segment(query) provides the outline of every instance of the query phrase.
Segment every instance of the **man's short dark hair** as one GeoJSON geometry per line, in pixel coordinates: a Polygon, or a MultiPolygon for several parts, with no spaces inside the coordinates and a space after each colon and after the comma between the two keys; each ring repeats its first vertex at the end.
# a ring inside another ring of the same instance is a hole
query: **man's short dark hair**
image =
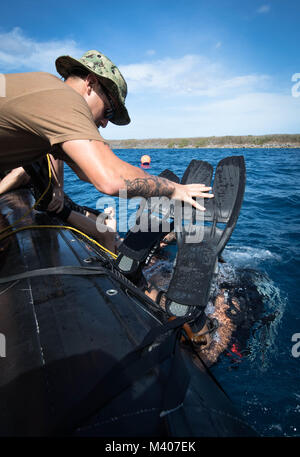
{"type": "Polygon", "coordinates": [[[82,68],[73,68],[75,69],[71,69],[70,72],[67,77],[77,77],[81,79],[86,79],[86,78],[91,72],[89,70],[82,68]]]}

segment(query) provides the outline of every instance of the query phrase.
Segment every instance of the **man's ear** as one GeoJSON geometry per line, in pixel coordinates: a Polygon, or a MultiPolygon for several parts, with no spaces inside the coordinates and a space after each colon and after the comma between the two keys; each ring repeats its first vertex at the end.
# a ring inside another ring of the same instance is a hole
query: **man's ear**
{"type": "Polygon", "coordinates": [[[89,73],[85,79],[86,90],[87,90],[88,95],[90,95],[92,90],[94,87],[97,81],[97,77],[94,74],[90,73],[89,73]]]}
{"type": "Polygon", "coordinates": [[[97,79],[96,75],[95,75],[91,73],[89,73],[86,78],[86,81],[87,87],[92,87],[96,82],[97,84],[98,79],[97,79]]]}

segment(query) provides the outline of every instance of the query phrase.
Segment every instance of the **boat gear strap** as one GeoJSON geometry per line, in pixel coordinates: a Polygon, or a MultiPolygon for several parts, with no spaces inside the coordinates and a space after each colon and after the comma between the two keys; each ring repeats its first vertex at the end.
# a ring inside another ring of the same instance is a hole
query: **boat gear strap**
{"type": "Polygon", "coordinates": [[[198,347],[207,345],[206,331],[204,334],[199,335],[195,335],[192,330],[189,324],[185,323],[183,327],[184,331],[182,337],[181,336],[181,340],[183,343],[186,339],[187,340],[191,341],[194,345],[198,347]]]}
{"type": "Polygon", "coordinates": [[[219,325],[219,323],[216,318],[211,318],[206,316],[206,321],[208,329],[207,331],[206,331],[200,335],[198,335],[198,333],[193,330],[192,324],[186,323],[183,326],[184,332],[185,330],[185,335],[182,336],[181,341],[188,339],[197,347],[207,344],[207,340],[206,335],[210,335],[211,334],[218,329],[219,325]]]}
{"type": "Polygon", "coordinates": [[[113,366],[111,370],[100,380],[84,399],[69,412],[61,422],[57,429],[53,431],[55,435],[63,435],[71,432],[79,428],[83,428],[83,424],[88,420],[106,405],[112,401],[128,388],[136,381],[155,367],[168,359],[171,359],[171,366],[169,372],[169,382],[163,396],[161,417],[168,417],[168,413],[179,407],[183,403],[190,380],[190,375],[185,365],[181,352],[178,348],[181,329],[186,320],[183,318],[178,318],[167,323],[163,326],[159,326],[150,330],[140,345],[113,366]],[[170,391],[170,382],[173,386],[170,391]]]}
{"type": "Polygon", "coordinates": [[[179,342],[179,338],[175,342],[175,347],[170,368],[163,399],[163,409],[160,414],[160,417],[165,417],[168,421],[168,414],[182,407],[189,386],[190,380],[190,376],[184,362],[182,353],[180,347],[179,342]]]}
{"type": "Polygon", "coordinates": [[[27,271],[17,274],[8,276],[0,279],[0,284],[2,284],[13,281],[36,277],[52,275],[103,275],[107,274],[107,270],[99,266],[98,267],[86,266],[61,266],[59,267],[52,267],[27,271]]]}
{"type": "Polygon", "coordinates": [[[155,301],[159,306],[160,304],[160,302],[162,297],[165,293],[165,291],[164,290],[160,290],[157,295],[155,301]]]}
{"type": "Polygon", "coordinates": [[[60,212],[52,211],[47,211],[47,214],[51,217],[57,217],[63,221],[63,222],[67,222],[68,219],[72,210],[65,204],[60,212]]]}
{"type": "Polygon", "coordinates": [[[108,214],[99,210],[91,208],[87,206],[83,206],[76,203],[65,193],[64,194],[64,206],[67,206],[72,211],[73,211],[77,212],[86,216],[87,211],[88,212],[98,217],[100,217],[99,222],[104,223],[105,221],[109,216],[108,214]]]}
{"type": "MultiPolygon", "coordinates": [[[[217,319],[208,317],[203,312],[204,316],[204,323],[197,332],[194,331],[193,326],[193,322],[185,322],[183,325],[183,333],[180,340],[182,342],[186,341],[190,341],[194,345],[197,347],[207,344],[207,340],[206,335],[211,334],[219,328],[219,323],[217,319]],[[208,328],[209,329],[200,335],[198,335],[199,331],[203,328],[206,323],[208,328]]],[[[170,321],[176,319],[176,316],[172,316],[167,320],[170,321]]]]}
{"type": "Polygon", "coordinates": [[[193,311],[194,320],[192,324],[191,323],[191,328],[193,332],[194,333],[198,333],[204,326],[207,321],[207,316],[204,311],[205,310],[199,309],[201,310],[193,308],[195,309],[193,311]]]}
{"type": "Polygon", "coordinates": [[[88,212],[94,214],[96,216],[101,216],[102,219],[103,217],[103,223],[109,216],[108,214],[96,209],[88,207],[89,206],[82,206],[82,209],[83,207],[85,213],[88,212]]]}

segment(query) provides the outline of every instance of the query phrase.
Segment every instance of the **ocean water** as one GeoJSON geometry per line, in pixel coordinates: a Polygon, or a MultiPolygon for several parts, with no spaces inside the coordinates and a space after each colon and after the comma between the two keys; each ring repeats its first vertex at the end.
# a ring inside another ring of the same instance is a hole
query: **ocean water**
{"type": "MultiPolygon", "coordinates": [[[[142,149],[114,150],[118,157],[139,167],[141,154],[151,155],[150,173],[158,174],[167,167],[181,177],[192,158],[207,160],[215,167],[222,158],[232,155],[244,155],[247,169],[247,182],[242,210],[235,230],[224,252],[225,264],[220,264],[218,279],[219,284],[225,281],[232,288],[233,294],[241,297],[249,315],[247,331],[242,326],[237,329],[234,345],[222,354],[217,362],[211,369],[229,396],[245,416],[250,424],[263,436],[300,436],[300,347],[296,348],[296,333],[300,337],[300,308],[299,304],[300,286],[299,276],[300,242],[299,210],[300,206],[300,149],[261,149],[142,149]]],[[[91,185],[80,181],[67,166],[65,176],[65,190],[75,201],[95,208],[100,195],[91,185]]],[[[114,199],[116,206],[118,215],[118,200],[114,199]]]]}

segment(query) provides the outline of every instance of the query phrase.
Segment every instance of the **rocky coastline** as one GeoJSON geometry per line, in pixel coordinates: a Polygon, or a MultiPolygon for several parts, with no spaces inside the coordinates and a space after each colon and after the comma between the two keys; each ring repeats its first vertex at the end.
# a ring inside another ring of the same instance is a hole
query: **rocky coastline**
{"type": "Polygon", "coordinates": [[[252,148],[300,148],[300,134],[284,135],[276,135],[252,136],[235,136],[213,137],[181,138],[167,138],[145,139],[110,140],[107,140],[111,147],[115,149],[166,149],[199,148],[243,148],[247,149],[252,148]]]}

